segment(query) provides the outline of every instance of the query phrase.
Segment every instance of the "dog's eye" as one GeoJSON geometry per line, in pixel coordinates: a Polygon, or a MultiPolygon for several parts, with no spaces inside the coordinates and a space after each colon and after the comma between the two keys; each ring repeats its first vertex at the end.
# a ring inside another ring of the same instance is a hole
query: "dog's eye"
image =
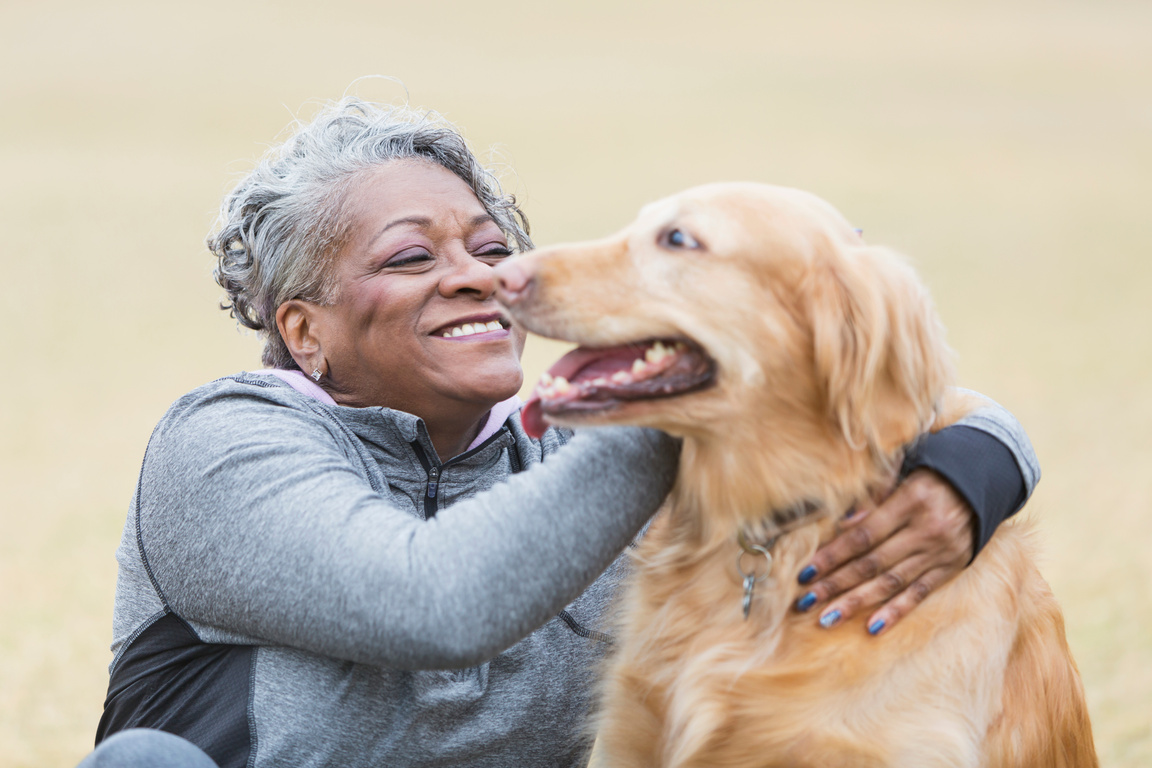
{"type": "Polygon", "coordinates": [[[692,236],[680,229],[672,229],[665,232],[662,238],[662,245],[672,249],[699,249],[700,245],[692,236]]]}

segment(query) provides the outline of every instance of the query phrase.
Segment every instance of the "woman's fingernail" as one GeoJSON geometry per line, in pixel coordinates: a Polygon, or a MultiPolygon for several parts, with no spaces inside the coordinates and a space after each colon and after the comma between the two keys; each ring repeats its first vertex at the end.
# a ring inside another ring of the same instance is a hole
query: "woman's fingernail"
{"type": "Polygon", "coordinates": [[[797,609],[801,611],[807,611],[816,603],[817,597],[815,593],[811,591],[809,591],[799,599],[796,605],[797,609]]]}
{"type": "Polygon", "coordinates": [[[820,625],[825,628],[829,628],[836,624],[841,619],[841,612],[837,609],[828,612],[821,616],[819,620],[820,625]]]}
{"type": "Polygon", "coordinates": [[[875,635],[882,631],[886,625],[886,621],[883,619],[878,619],[868,626],[868,631],[870,635],[875,635]]]}
{"type": "Polygon", "coordinates": [[[808,565],[798,574],[798,580],[800,584],[807,584],[816,576],[817,572],[816,568],[812,565],[808,565]]]}

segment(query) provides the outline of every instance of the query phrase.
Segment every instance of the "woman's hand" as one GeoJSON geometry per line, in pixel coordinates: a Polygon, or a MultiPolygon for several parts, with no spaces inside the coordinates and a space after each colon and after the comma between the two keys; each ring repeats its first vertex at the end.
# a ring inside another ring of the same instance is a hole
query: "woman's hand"
{"type": "Polygon", "coordinates": [[[935,589],[960,572],[970,562],[974,551],[974,513],[948,482],[930,470],[920,469],[912,473],[877,508],[859,508],[841,523],[841,533],[817,551],[810,565],[801,572],[801,584],[811,583],[810,590],[799,599],[796,609],[806,611],[831,599],[820,613],[820,624],[831,628],[862,611],[880,606],[867,620],[868,631],[875,636],[893,626],[935,589]]]}

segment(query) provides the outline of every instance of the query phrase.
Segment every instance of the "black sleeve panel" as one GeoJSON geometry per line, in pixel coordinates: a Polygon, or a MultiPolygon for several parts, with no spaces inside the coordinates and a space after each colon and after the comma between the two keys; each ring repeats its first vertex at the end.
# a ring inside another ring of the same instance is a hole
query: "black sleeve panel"
{"type": "Polygon", "coordinates": [[[933,470],[949,482],[975,513],[974,557],[981,550],[1001,523],[1021,508],[1026,500],[1026,488],[1023,476],[1011,451],[991,434],[975,428],[959,425],[949,427],[923,437],[909,450],[902,468],[903,477],[920,467],[933,470]]]}
{"type": "Polygon", "coordinates": [[[250,646],[207,644],[200,641],[189,627],[174,614],[168,613],[144,630],[128,647],[112,672],[103,714],[97,730],[96,744],[117,732],[136,727],[156,729],[176,734],[198,746],[222,768],[243,768],[248,764],[253,741],[248,715],[254,648],[250,646]]]}

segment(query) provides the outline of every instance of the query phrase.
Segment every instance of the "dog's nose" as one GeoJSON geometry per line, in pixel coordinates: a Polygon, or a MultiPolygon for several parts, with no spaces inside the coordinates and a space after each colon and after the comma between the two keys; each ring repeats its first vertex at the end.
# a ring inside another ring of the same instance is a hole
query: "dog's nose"
{"type": "Polygon", "coordinates": [[[528,259],[521,257],[501,264],[495,269],[496,289],[497,299],[507,306],[511,306],[523,300],[529,292],[533,278],[532,270],[528,259]]]}

